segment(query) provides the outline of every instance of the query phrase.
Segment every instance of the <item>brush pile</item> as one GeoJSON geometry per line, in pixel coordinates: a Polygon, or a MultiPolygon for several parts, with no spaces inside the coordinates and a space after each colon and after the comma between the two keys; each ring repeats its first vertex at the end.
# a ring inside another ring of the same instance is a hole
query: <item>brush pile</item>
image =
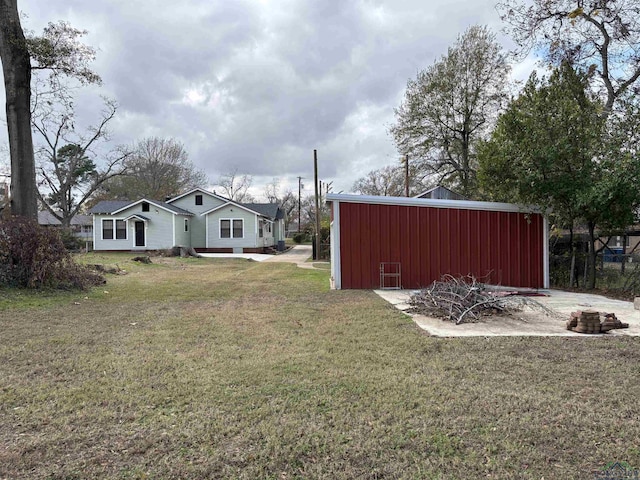
{"type": "Polygon", "coordinates": [[[459,277],[444,275],[440,281],[435,281],[431,286],[412,295],[409,301],[411,312],[452,321],[457,324],[479,321],[482,316],[501,314],[509,314],[522,311],[525,306],[536,310],[540,310],[547,314],[552,314],[549,310],[538,302],[528,298],[516,296],[517,292],[494,291],[490,290],[473,276],[459,277]]]}

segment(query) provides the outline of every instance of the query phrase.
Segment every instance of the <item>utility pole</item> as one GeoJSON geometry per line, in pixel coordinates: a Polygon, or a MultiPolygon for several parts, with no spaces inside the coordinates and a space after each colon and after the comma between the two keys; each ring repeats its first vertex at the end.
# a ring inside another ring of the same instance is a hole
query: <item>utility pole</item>
{"type": "Polygon", "coordinates": [[[315,209],[316,215],[315,222],[316,226],[315,231],[315,246],[316,246],[314,258],[312,259],[316,260],[319,258],[320,250],[320,219],[319,198],[319,194],[318,187],[319,189],[318,172],[317,151],[318,150],[314,149],[314,173],[315,195],[315,209]]]}
{"type": "Polygon", "coordinates": [[[405,196],[408,197],[410,196],[409,179],[409,156],[408,153],[405,157],[405,196]]]}
{"type": "Polygon", "coordinates": [[[302,181],[303,177],[299,176],[298,177],[299,188],[298,197],[298,233],[300,233],[301,229],[301,192],[302,186],[303,188],[302,181]]]}

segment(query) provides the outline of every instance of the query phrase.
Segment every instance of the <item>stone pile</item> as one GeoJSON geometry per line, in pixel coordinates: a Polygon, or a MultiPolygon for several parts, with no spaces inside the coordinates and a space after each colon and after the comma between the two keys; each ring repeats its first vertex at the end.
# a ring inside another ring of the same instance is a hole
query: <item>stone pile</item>
{"type": "Polygon", "coordinates": [[[601,313],[591,310],[580,311],[572,312],[570,318],[567,322],[567,329],[578,333],[595,334],[604,333],[612,329],[621,328],[628,328],[628,323],[624,323],[617,319],[614,313],[601,313]]]}

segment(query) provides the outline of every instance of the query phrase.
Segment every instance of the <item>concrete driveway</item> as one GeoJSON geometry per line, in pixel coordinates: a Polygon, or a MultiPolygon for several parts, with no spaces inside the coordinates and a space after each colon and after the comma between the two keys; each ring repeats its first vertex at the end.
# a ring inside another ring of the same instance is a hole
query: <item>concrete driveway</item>
{"type": "Polygon", "coordinates": [[[312,247],[309,245],[295,245],[292,248],[285,252],[277,255],[265,254],[223,253],[200,253],[201,256],[209,258],[236,258],[249,259],[260,262],[274,262],[295,263],[301,268],[315,269],[314,268],[313,264],[306,261],[312,256],[312,247]]]}
{"type": "Polygon", "coordinates": [[[640,336],[640,312],[634,309],[633,303],[624,301],[610,299],[599,295],[567,292],[556,290],[542,290],[539,292],[549,296],[531,298],[554,311],[555,315],[549,316],[537,311],[524,311],[509,317],[501,316],[485,317],[482,322],[456,325],[452,322],[406,312],[409,307],[408,302],[410,295],[415,291],[405,290],[374,290],[377,294],[403,312],[411,316],[416,324],[433,336],[450,337],[475,336],[549,336],[600,337],[620,335],[640,336]],[[591,309],[601,312],[615,313],[619,320],[629,324],[629,328],[612,330],[605,334],[587,335],[566,330],[566,321],[572,311],[591,309]]]}

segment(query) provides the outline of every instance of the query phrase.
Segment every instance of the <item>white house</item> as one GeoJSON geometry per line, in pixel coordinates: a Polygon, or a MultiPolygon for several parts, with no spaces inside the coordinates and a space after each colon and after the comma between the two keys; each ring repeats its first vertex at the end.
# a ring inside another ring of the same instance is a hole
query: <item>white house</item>
{"type": "Polygon", "coordinates": [[[201,252],[238,253],[251,253],[262,252],[277,245],[279,241],[284,240],[284,226],[283,213],[277,204],[239,203],[203,189],[197,188],[164,202],[145,198],[134,201],[101,201],[89,211],[93,216],[94,250],[155,250],[181,246],[191,247],[201,252]]]}

